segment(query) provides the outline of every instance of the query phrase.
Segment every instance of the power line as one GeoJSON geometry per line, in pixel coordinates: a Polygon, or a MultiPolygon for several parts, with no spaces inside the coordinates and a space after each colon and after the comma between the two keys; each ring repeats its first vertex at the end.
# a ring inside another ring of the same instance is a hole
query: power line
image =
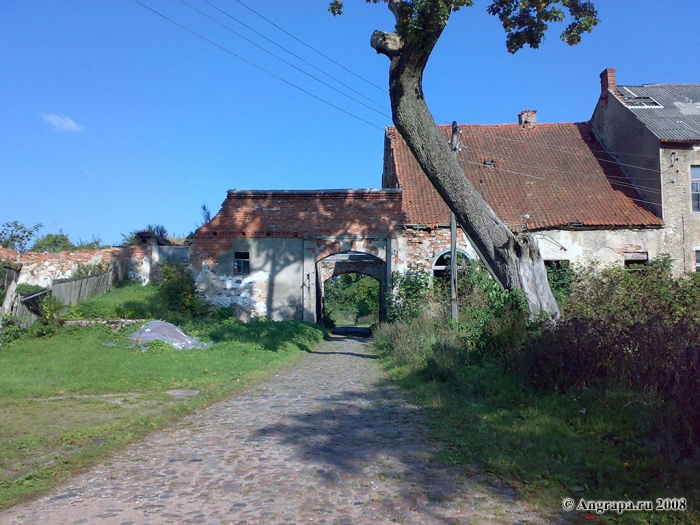
{"type": "Polygon", "coordinates": [[[310,67],[331,79],[346,88],[367,100],[386,110],[390,110],[388,107],[376,101],[351,87],[340,80],[291,51],[255,29],[207,0],[202,0],[202,1],[246,28],[267,41],[291,55],[310,67]]]}
{"type": "Polygon", "coordinates": [[[385,129],[340,107],[317,96],[310,92],[254,63],[242,57],[230,50],[220,45],[166,16],[161,13],[137,0],[133,0],[134,2],[176,26],[212,45],[257,69],[279,80],[317,100],[371,126],[383,131],[385,129]]]}
{"type": "MultiPolygon", "coordinates": [[[[508,137],[491,135],[491,137],[501,140],[506,141],[530,144],[536,143],[540,146],[547,149],[580,157],[584,157],[586,156],[566,149],[567,148],[554,147],[543,141],[534,139],[522,140],[524,139],[516,139],[508,137]]],[[[614,159],[609,160],[596,157],[597,161],[611,163],[618,165],[651,172],[658,173],[658,170],[637,165],[618,162],[614,159]]],[[[600,150],[589,149],[590,152],[597,153],[603,153],[608,155],[617,154],[623,155],[627,153],[617,152],[610,152],[604,149],[600,150]]],[[[641,156],[656,158],[650,155],[640,155],[641,156]]]]}
{"type": "Polygon", "coordinates": [[[391,118],[391,116],[372,107],[349,95],[309,73],[291,63],[268,50],[222,23],[193,6],[184,0],[179,0],[184,4],[193,10],[236,35],[246,41],[260,49],[271,56],[293,68],[303,74],[313,79],[332,90],[365,107],[370,110],[388,118],[391,118]]]}
{"type": "Polygon", "coordinates": [[[310,45],[298,38],[256,11],[244,3],[240,0],[235,0],[235,1],[261,18],[295,40],[341,68],[372,86],[378,89],[384,93],[387,93],[387,89],[379,86],[375,84],[349,69],[310,45]]]}
{"type": "MultiPolygon", "coordinates": [[[[500,167],[495,166],[494,169],[500,172],[504,172],[541,180],[548,182],[553,183],[553,181],[549,181],[548,179],[527,173],[519,171],[507,169],[500,167]]],[[[635,198],[625,195],[625,199],[652,205],[658,205],[658,203],[639,198],[635,198]]],[[[474,161],[462,160],[469,164],[473,164],[479,166],[483,166],[482,164],[474,161]]],[[[570,173],[577,174],[585,176],[590,176],[590,174],[580,174],[575,172],[571,172],[555,170],[561,173],[570,173]]],[[[624,186],[624,184],[618,183],[612,183],[616,185],[624,186]]],[[[633,186],[629,185],[630,188],[637,189],[633,186]]]]}
{"type": "MultiPolygon", "coordinates": [[[[624,187],[628,187],[639,190],[647,190],[650,192],[661,194],[661,190],[657,188],[635,185],[631,183],[629,178],[624,175],[617,175],[605,174],[606,179],[612,179],[614,184],[624,187]]],[[[585,177],[591,177],[590,173],[566,170],[531,165],[509,158],[506,162],[529,168],[530,168],[540,171],[546,171],[564,174],[578,175],[585,177]]],[[[471,151],[493,155],[493,152],[480,148],[469,147],[471,151]]],[[[593,158],[597,161],[605,160],[595,157],[593,158]]],[[[473,163],[481,166],[481,164],[477,162],[473,163]]],[[[590,160],[594,160],[589,157],[584,157],[590,160]]]]}

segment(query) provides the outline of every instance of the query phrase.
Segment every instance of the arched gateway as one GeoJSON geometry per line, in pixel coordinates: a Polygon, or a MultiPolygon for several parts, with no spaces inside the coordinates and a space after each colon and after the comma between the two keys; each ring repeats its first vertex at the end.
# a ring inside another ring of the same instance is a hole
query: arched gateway
{"type": "Polygon", "coordinates": [[[386,296],[392,270],[392,255],[396,248],[396,231],[402,221],[401,189],[367,189],[359,190],[254,191],[230,191],[220,210],[212,220],[200,227],[194,237],[191,251],[199,288],[211,303],[235,307],[240,318],[264,316],[274,320],[293,319],[318,322],[322,315],[323,282],[329,277],[343,273],[362,273],[375,278],[380,284],[380,320],[386,315],[386,296]]]}
{"type": "Polygon", "coordinates": [[[326,256],[317,262],[316,266],[317,270],[316,311],[316,319],[322,319],[324,312],[325,283],[330,278],[344,274],[353,273],[369,276],[377,280],[379,284],[379,321],[385,320],[387,310],[386,301],[390,276],[387,272],[387,266],[386,261],[379,257],[369,253],[353,251],[345,251],[326,256]]]}

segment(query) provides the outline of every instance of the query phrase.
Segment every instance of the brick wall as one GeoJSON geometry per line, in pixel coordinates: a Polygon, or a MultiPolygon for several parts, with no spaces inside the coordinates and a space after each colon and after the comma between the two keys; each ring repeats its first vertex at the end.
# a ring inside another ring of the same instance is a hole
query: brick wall
{"type": "Polygon", "coordinates": [[[230,191],[220,210],[211,221],[200,228],[192,241],[195,261],[213,263],[220,253],[231,249],[231,238],[295,238],[353,236],[358,237],[386,237],[393,236],[402,219],[400,190],[312,190],[308,191],[230,191]]]}
{"type": "MultiPolygon", "coordinates": [[[[433,264],[439,255],[450,249],[450,228],[415,229],[406,227],[398,238],[397,248],[393,255],[393,267],[395,271],[404,272],[414,270],[432,272],[433,264]]],[[[461,228],[457,228],[457,248],[468,255],[472,259],[479,258],[461,228]]]]}
{"type": "Polygon", "coordinates": [[[73,273],[79,265],[94,264],[102,261],[108,264],[112,262],[118,263],[117,276],[120,280],[130,274],[137,275],[149,279],[143,272],[150,272],[151,246],[129,246],[94,250],[79,250],[68,252],[43,253],[35,252],[18,253],[17,251],[0,248],[0,259],[23,265],[19,282],[47,286],[55,279],[72,277],[73,273]]]}

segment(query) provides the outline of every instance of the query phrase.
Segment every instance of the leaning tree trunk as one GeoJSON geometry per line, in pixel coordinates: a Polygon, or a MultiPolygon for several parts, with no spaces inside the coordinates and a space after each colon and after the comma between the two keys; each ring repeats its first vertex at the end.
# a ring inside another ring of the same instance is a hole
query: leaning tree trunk
{"type": "Polygon", "coordinates": [[[545,311],[557,318],[559,310],[550,288],[545,267],[535,238],[528,234],[514,235],[498,217],[466,177],[448,143],[435,122],[424,99],[422,87],[422,75],[431,51],[442,30],[433,35],[432,43],[423,39],[420,46],[402,43],[396,34],[377,31],[372,35],[371,43],[377,52],[387,55],[391,60],[390,73],[390,96],[394,123],[421,167],[435,188],[455,215],[458,222],[494,278],[504,287],[511,290],[523,290],[527,296],[531,317],[545,311]]]}

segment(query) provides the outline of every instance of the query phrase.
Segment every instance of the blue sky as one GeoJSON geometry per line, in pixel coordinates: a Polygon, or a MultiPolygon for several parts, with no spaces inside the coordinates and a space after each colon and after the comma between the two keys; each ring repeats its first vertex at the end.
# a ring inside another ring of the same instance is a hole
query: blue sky
{"type": "MultiPolygon", "coordinates": [[[[206,0],[319,69],[313,69],[201,0],[185,0],[232,29],[365,104],[361,105],[276,59],[177,0],[138,0],[221,47],[214,45],[169,22],[131,0],[3,0],[0,9],[0,222],[44,223],[41,234],[65,231],[74,242],[98,236],[107,244],[121,241],[121,234],[153,224],[162,224],[173,234],[187,235],[201,222],[200,206],[206,203],[215,214],[230,189],[303,189],[380,187],[384,126],[389,125],[388,60],[368,47],[373,29],[391,30],[393,19],[385,5],[370,5],[361,0],[346,0],[346,15],[334,19],[327,11],[327,0],[206,0]],[[352,75],[261,19],[246,5],[363,78],[352,75]],[[234,53],[281,78],[284,82],[235,57],[234,53]],[[305,91],[355,116],[348,115],[300,90],[305,91]],[[348,85],[352,92],[325,74],[348,85]]],[[[568,47],[557,38],[561,28],[553,27],[541,48],[508,55],[500,22],[486,13],[487,0],[474,0],[474,6],[454,14],[429,63],[425,77],[426,98],[438,123],[513,123],[522,109],[537,109],[539,122],[588,121],[600,93],[599,72],[615,66],[619,84],[668,83],[700,83],[698,23],[700,12],[699,0],[597,0],[600,24],[578,47],[568,47]]]]}

